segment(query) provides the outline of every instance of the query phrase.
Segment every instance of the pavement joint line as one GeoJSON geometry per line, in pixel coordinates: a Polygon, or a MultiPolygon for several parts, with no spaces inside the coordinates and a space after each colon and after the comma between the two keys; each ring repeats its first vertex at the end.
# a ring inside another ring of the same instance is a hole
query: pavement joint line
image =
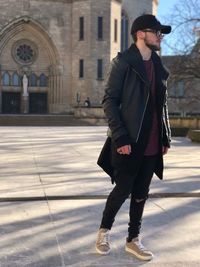
{"type": "MultiPolygon", "coordinates": [[[[49,216],[53,229],[56,229],[55,224],[49,203],[48,195],[46,193],[45,187],[43,182],[41,176],[40,172],[38,171],[38,175],[40,183],[41,184],[44,195],[43,197],[43,201],[45,201],[47,205],[49,213],[49,216]]],[[[56,231],[54,231],[55,237],[57,243],[57,247],[59,252],[62,267],[66,267],[64,257],[62,251],[56,231]]],[[[30,135],[28,131],[28,133],[30,139],[30,143],[31,149],[33,156],[33,160],[37,171],[38,170],[39,170],[36,158],[36,153],[35,155],[34,147],[31,136],[30,135]]],[[[27,201],[29,200],[20,200],[23,202],[27,201]]],[[[35,198],[33,197],[32,197],[33,199],[35,198]]],[[[35,201],[37,200],[32,200],[35,201]]],[[[19,199],[18,201],[20,201],[19,199]]]]}
{"type": "MultiPolygon", "coordinates": [[[[107,199],[108,195],[71,195],[61,196],[55,195],[53,196],[44,196],[24,197],[6,197],[0,198],[0,202],[15,202],[22,201],[20,202],[36,201],[47,201],[48,198],[48,201],[59,200],[90,200],[94,199],[98,200],[103,199],[107,199]]],[[[200,192],[182,192],[178,193],[155,193],[149,194],[149,198],[200,198],[200,192]]]]}

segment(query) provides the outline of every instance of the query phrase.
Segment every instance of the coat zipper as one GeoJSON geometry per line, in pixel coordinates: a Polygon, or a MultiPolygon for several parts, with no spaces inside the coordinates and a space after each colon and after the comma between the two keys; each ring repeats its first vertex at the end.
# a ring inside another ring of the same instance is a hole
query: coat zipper
{"type": "MultiPolygon", "coordinates": [[[[142,117],[142,118],[139,129],[136,139],[136,144],[138,142],[139,136],[141,131],[142,125],[144,118],[145,113],[147,106],[147,105],[149,98],[149,94],[150,96],[149,91],[148,89],[148,94],[147,99],[145,105],[144,111],[142,117]]],[[[132,68],[135,73],[139,76],[141,80],[143,80],[146,85],[146,82],[141,76],[138,72],[134,71],[136,70],[132,68]]]]}
{"type": "Polygon", "coordinates": [[[142,125],[143,122],[146,109],[149,98],[149,92],[148,95],[144,110],[142,118],[139,129],[136,140],[136,144],[138,142],[139,136],[141,131],[142,125]]]}

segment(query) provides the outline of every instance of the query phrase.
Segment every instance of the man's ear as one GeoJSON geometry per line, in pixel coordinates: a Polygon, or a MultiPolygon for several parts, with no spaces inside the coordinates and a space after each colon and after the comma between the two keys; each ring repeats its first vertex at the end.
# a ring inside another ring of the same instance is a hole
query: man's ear
{"type": "Polygon", "coordinates": [[[140,39],[144,39],[145,35],[145,33],[141,31],[138,31],[137,34],[137,38],[140,39]]]}

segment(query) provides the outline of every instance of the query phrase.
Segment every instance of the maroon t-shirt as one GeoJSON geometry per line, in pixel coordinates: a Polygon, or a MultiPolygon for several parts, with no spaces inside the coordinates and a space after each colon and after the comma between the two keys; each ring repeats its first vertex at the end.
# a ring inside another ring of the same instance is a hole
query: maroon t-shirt
{"type": "Polygon", "coordinates": [[[150,94],[152,106],[152,113],[153,111],[152,118],[152,126],[147,146],[145,150],[144,155],[147,156],[156,155],[159,151],[159,138],[158,123],[156,105],[156,96],[155,79],[155,75],[154,66],[152,61],[151,59],[149,60],[144,62],[147,73],[148,78],[151,83],[151,90],[150,94]]]}

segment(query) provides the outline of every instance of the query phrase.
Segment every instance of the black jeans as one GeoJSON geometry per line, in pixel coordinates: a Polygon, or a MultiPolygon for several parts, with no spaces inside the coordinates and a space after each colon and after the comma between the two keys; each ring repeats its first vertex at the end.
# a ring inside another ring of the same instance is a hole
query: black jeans
{"type": "Polygon", "coordinates": [[[103,216],[100,227],[101,228],[111,229],[117,213],[124,202],[129,196],[131,193],[131,199],[130,203],[129,216],[130,217],[128,233],[129,233],[128,239],[131,240],[139,235],[144,207],[147,197],[148,199],[149,188],[155,168],[157,162],[158,156],[144,156],[141,160],[135,167],[135,173],[130,175],[124,171],[116,170],[116,184],[114,188],[108,196],[105,208],[103,212],[103,216]]]}

